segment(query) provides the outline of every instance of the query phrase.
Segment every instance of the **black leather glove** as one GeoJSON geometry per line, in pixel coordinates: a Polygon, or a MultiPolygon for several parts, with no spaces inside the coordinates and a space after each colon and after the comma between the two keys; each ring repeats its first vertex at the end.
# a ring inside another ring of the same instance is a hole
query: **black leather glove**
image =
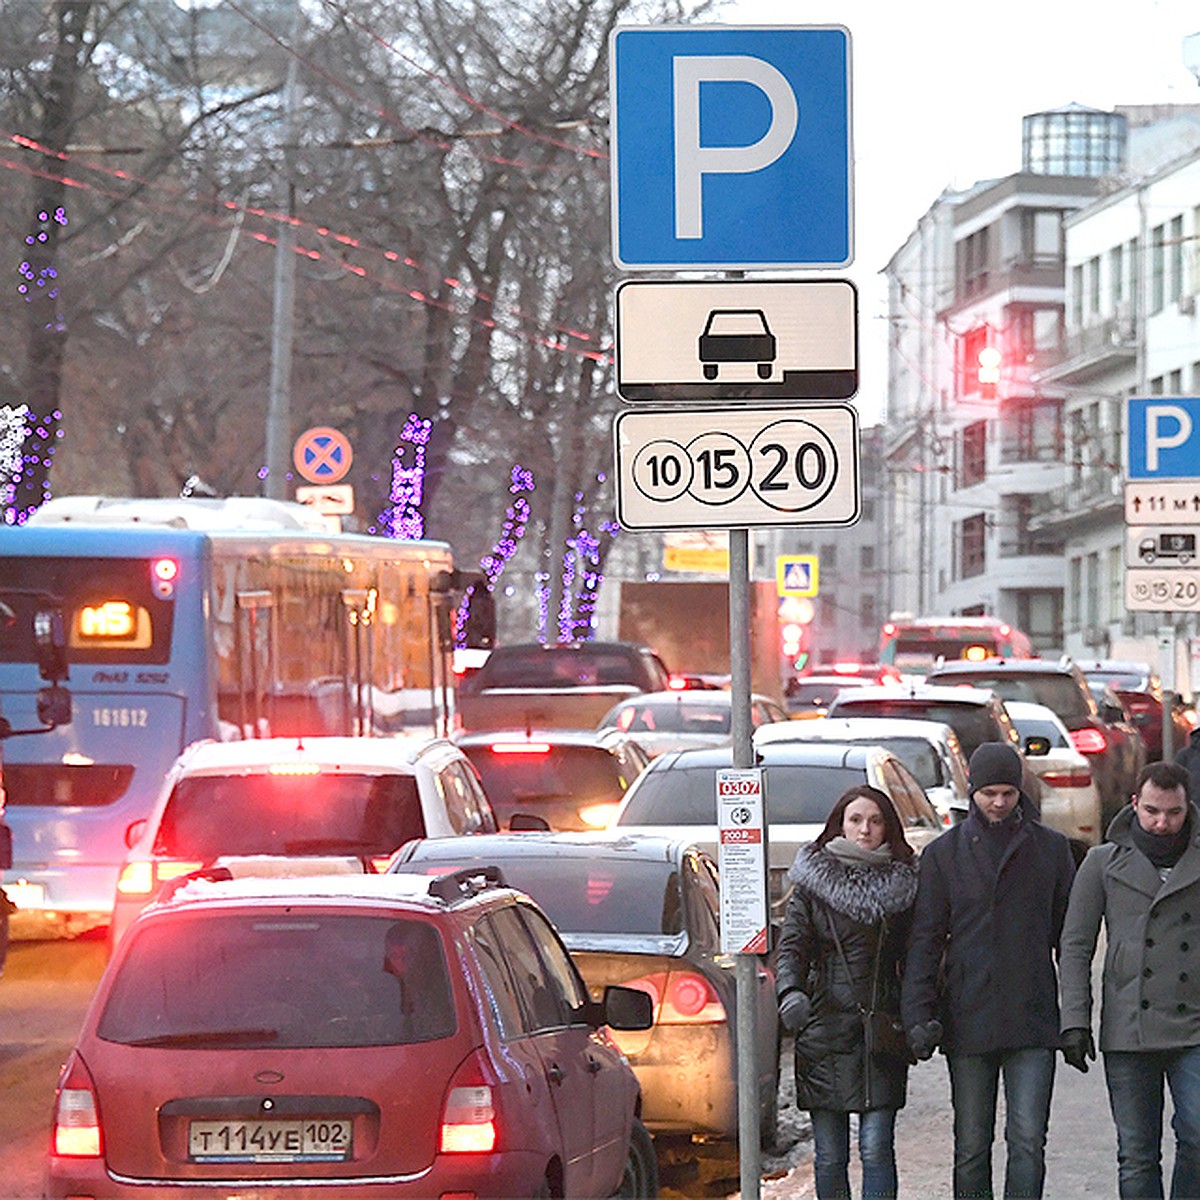
{"type": "Polygon", "coordinates": [[[943,1033],[943,1026],[938,1020],[933,1020],[913,1026],[907,1032],[908,1041],[913,1054],[918,1061],[928,1060],[941,1040],[943,1033]]]}
{"type": "Polygon", "coordinates": [[[1094,1060],[1096,1056],[1093,1038],[1090,1030],[1083,1028],[1073,1028],[1062,1032],[1062,1050],[1065,1061],[1071,1066],[1083,1073],[1089,1072],[1088,1060],[1094,1060]]]}
{"type": "Polygon", "coordinates": [[[786,992],[781,998],[779,1004],[779,1014],[781,1023],[790,1032],[796,1032],[809,1018],[812,1006],[809,996],[801,991],[793,989],[786,992]]]}

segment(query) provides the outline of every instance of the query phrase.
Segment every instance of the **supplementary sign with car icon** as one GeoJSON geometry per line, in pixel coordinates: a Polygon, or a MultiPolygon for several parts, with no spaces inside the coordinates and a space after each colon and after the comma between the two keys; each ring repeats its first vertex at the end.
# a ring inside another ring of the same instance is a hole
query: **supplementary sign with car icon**
{"type": "Polygon", "coordinates": [[[857,390],[857,292],[848,280],[698,281],[630,281],[619,284],[616,293],[617,391],[627,401],[708,401],[720,399],[849,399],[857,390]]]}

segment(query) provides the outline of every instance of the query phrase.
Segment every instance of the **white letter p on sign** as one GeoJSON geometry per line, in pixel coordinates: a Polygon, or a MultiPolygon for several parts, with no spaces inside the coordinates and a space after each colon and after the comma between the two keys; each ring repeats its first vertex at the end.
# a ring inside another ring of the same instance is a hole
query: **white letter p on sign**
{"type": "Polygon", "coordinates": [[[784,74],[763,59],[741,55],[722,56],[678,56],[673,59],[675,169],[675,235],[678,239],[703,237],[702,186],[705,174],[749,174],[771,165],[788,149],[798,124],[798,108],[794,93],[784,74]],[[700,132],[700,86],[702,82],[744,82],[758,87],[766,96],[772,107],[771,123],[762,138],[746,146],[702,147],[700,132]]]}
{"type": "Polygon", "coordinates": [[[1191,417],[1185,409],[1177,405],[1163,404],[1161,405],[1148,405],[1145,411],[1146,429],[1146,468],[1150,471],[1157,471],[1159,466],[1159,450],[1177,448],[1190,438],[1193,427],[1191,417]],[[1160,421],[1175,421],[1175,429],[1171,432],[1160,432],[1160,421]]]}

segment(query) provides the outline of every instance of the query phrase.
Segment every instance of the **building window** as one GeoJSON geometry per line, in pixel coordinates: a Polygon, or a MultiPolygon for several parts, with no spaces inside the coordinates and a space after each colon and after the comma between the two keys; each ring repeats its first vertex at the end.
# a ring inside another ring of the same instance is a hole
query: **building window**
{"type": "Polygon", "coordinates": [[[1006,407],[1000,422],[1000,459],[1001,463],[1024,462],[1056,462],[1062,460],[1061,401],[1014,403],[1006,407]]]}
{"type": "Polygon", "coordinates": [[[1160,375],[1152,378],[1149,385],[1151,395],[1164,395],[1164,376],[1160,375]]]}
{"type": "Polygon", "coordinates": [[[822,569],[833,569],[836,565],[836,554],[837,548],[836,543],[821,546],[819,552],[819,562],[822,569]]]}
{"type": "Polygon", "coordinates": [[[1183,273],[1184,249],[1182,216],[1176,216],[1169,222],[1167,237],[1167,256],[1169,267],[1169,295],[1171,300],[1178,300],[1184,289],[1183,273]]]}
{"type": "Polygon", "coordinates": [[[1069,565],[1069,576],[1067,596],[1069,629],[1074,630],[1079,630],[1081,622],[1082,600],[1082,559],[1077,556],[1071,558],[1069,565]]]}
{"type": "Polygon", "coordinates": [[[1007,324],[1012,331],[1010,356],[1014,362],[1036,363],[1039,357],[1052,355],[1056,358],[1061,354],[1063,338],[1063,307],[1058,305],[1042,306],[1015,304],[1006,309],[1007,324]]]}
{"type": "Polygon", "coordinates": [[[1063,629],[1062,596],[1058,589],[1021,591],[1017,595],[1017,624],[1029,634],[1035,650],[1042,651],[1060,647],[1063,640],[1063,629]]]}
{"type": "Polygon", "coordinates": [[[1118,545],[1108,548],[1107,555],[1108,609],[1107,621],[1120,621],[1125,613],[1123,548],[1118,545]]]}
{"type": "Polygon", "coordinates": [[[1124,286],[1124,245],[1117,245],[1109,251],[1109,284],[1113,313],[1117,312],[1125,295],[1124,286]]]}
{"type": "Polygon", "coordinates": [[[1092,317],[1097,316],[1100,311],[1100,258],[1096,256],[1087,261],[1085,272],[1085,309],[1087,316],[1092,317]]]}
{"type": "Polygon", "coordinates": [[[960,475],[958,487],[967,487],[982,482],[986,476],[986,439],[987,425],[986,421],[979,421],[963,428],[961,435],[960,475]]]}
{"type": "Polygon", "coordinates": [[[956,259],[960,298],[964,298],[984,292],[987,288],[989,277],[989,229],[984,227],[956,244],[956,259]]]}
{"type": "Polygon", "coordinates": [[[866,637],[873,637],[877,635],[877,631],[881,624],[879,617],[878,598],[875,593],[862,593],[860,597],[860,624],[866,632],[866,637]]]}
{"type": "Polygon", "coordinates": [[[1150,253],[1150,287],[1151,291],[1149,309],[1152,314],[1162,311],[1165,301],[1165,263],[1164,226],[1160,225],[1152,229],[1150,253]]]}
{"type": "Polygon", "coordinates": [[[963,578],[973,577],[984,573],[986,566],[986,522],[984,514],[978,514],[962,521],[960,525],[960,551],[961,573],[963,578]]]}
{"type": "Polygon", "coordinates": [[[1181,369],[1171,371],[1167,374],[1165,382],[1166,390],[1166,395],[1178,396],[1182,394],[1183,387],[1182,382],[1183,374],[1181,369]]]}
{"type": "Polygon", "coordinates": [[[1127,257],[1129,273],[1129,296],[1132,315],[1136,315],[1142,310],[1143,302],[1141,295],[1142,270],[1138,239],[1134,238],[1127,243],[1127,257]]]}
{"type": "Polygon", "coordinates": [[[1100,570],[1099,554],[1094,552],[1087,555],[1085,562],[1085,589],[1083,622],[1085,626],[1093,626],[1099,624],[1100,570]]]}
{"type": "Polygon", "coordinates": [[[1083,267],[1080,263],[1071,267],[1070,278],[1069,300],[1070,308],[1070,320],[1072,328],[1077,329],[1081,328],[1083,324],[1083,298],[1084,294],[1083,267]]]}
{"type": "Polygon", "coordinates": [[[1060,556],[1064,548],[1062,539],[1043,531],[1030,529],[1030,522],[1034,514],[1036,497],[1031,494],[1011,494],[1002,497],[1000,541],[998,551],[1000,557],[1018,557],[1048,555],[1060,556]]]}
{"type": "Polygon", "coordinates": [[[1033,265],[1060,265],[1063,259],[1062,212],[1056,209],[1027,209],[1022,211],[1022,232],[1024,261],[1033,265]]]}
{"type": "Polygon", "coordinates": [[[876,549],[874,545],[864,545],[860,547],[860,569],[865,572],[874,571],[876,564],[876,549]]]}
{"type": "Polygon", "coordinates": [[[875,518],[876,503],[874,497],[864,497],[862,501],[862,508],[861,519],[865,522],[873,521],[875,518]]]}
{"type": "Polygon", "coordinates": [[[1191,274],[1190,289],[1192,293],[1200,293],[1200,204],[1193,209],[1192,217],[1191,260],[1191,274]]]}

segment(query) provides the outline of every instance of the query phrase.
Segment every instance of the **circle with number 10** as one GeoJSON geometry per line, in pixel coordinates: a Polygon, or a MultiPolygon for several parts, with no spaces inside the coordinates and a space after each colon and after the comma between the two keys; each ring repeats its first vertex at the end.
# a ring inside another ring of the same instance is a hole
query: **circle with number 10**
{"type": "Polygon", "coordinates": [[[828,496],[837,481],[838,452],[827,434],[811,422],[795,418],[785,418],[771,424],[760,431],[750,446],[749,456],[752,466],[751,488],[761,501],[780,512],[802,512],[818,504],[828,496]]]}

